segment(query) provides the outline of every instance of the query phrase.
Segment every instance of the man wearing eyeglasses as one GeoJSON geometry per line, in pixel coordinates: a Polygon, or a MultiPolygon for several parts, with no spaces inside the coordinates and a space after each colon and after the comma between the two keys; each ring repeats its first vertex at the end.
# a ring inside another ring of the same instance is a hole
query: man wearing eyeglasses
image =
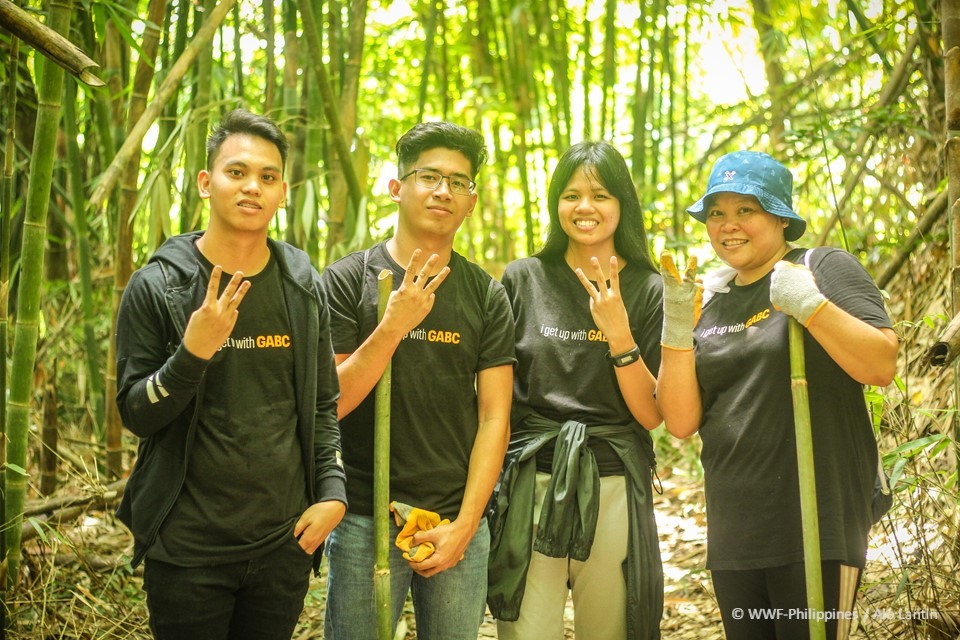
{"type": "MultiPolygon", "coordinates": [[[[390,499],[437,514],[443,519],[437,527],[415,534],[413,545],[433,544],[435,552],[419,562],[404,560],[399,549],[391,547],[391,602],[394,625],[399,618],[407,592],[412,590],[418,637],[424,640],[476,640],[485,609],[489,534],[482,514],[498,477],[508,440],[514,357],[512,313],[501,284],[452,249],[456,232],[477,204],[475,175],[487,156],[481,134],[446,121],[414,125],[397,143],[398,177],[389,181],[390,198],[399,205],[396,235],[364,251],[348,255],[324,270],[323,279],[331,307],[331,329],[341,389],[339,404],[349,511],[328,540],[329,573],[324,636],[327,640],[375,639],[374,564],[374,518],[391,518],[390,513],[373,513],[373,459],[374,387],[392,358],[390,499]],[[394,286],[382,322],[377,323],[377,276],[383,268],[394,272],[394,286]]],[[[401,530],[391,521],[393,537],[401,530]]]]}

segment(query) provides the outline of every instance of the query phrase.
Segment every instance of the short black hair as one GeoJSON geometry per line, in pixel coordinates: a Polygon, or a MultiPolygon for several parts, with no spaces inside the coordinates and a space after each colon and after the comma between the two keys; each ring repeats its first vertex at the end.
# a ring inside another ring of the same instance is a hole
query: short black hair
{"type": "Polygon", "coordinates": [[[614,244],[616,251],[630,263],[636,263],[653,271],[658,271],[649,250],[639,198],[629,170],[623,156],[609,143],[601,141],[584,141],[571,146],[561,157],[552,175],[548,189],[549,228],[543,248],[536,255],[543,258],[562,258],[570,241],[560,225],[558,209],[560,197],[576,170],[581,166],[620,202],[620,219],[614,234],[614,244]]]}
{"type": "Polygon", "coordinates": [[[220,122],[214,127],[207,140],[206,146],[207,158],[207,170],[211,169],[218,153],[225,140],[232,135],[242,134],[259,137],[273,143],[277,148],[281,156],[282,163],[285,167],[289,146],[287,138],[275,122],[266,116],[257,115],[243,109],[236,109],[227,113],[220,122]]]}
{"type": "Polygon", "coordinates": [[[481,166],[486,162],[487,154],[482,134],[477,131],[444,121],[418,123],[400,137],[396,145],[398,168],[403,175],[423,152],[437,148],[445,148],[461,152],[471,163],[471,178],[475,177],[481,166]]]}

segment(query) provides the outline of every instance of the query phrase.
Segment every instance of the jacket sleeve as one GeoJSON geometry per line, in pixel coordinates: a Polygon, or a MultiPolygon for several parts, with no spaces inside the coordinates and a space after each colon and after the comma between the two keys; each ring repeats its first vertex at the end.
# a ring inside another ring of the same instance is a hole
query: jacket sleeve
{"type": "Polygon", "coordinates": [[[313,285],[318,303],[319,329],[317,349],[317,385],[314,445],[316,502],[337,500],[347,504],[345,484],[346,480],[341,455],[341,444],[339,424],[337,418],[337,403],[340,392],[330,330],[330,309],[318,275],[313,285]]]}
{"type": "Polygon", "coordinates": [[[147,437],[166,427],[190,406],[195,398],[208,362],[189,353],[174,330],[163,299],[163,288],[150,278],[159,277],[159,266],[149,266],[134,273],[124,292],[118,312],[116,341],[117,349],[117,405],[125,426],[137,436],[147,437]]]}

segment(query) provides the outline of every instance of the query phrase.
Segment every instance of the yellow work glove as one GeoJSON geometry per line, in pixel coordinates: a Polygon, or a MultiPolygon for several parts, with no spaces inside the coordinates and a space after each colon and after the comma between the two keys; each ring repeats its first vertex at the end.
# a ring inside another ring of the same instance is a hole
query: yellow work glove
{"type": "Polygon", "coordinates": [[[394,515],[395,523],[402,528],[395,541],[395,545],[404,552],[403,558],[412,562],[419,562],[431,556],[435,551],[435,546],[429,542],[418,545],[413,545],[413,538],[416,533],[429,530],[443,524],[449,524],[449,519],[441,519],[437,513],[414,507],[394,501],[389,506],[394,515]]]}
{"type": "Polygon", "coordinates": [[[672,255],[664,250],[661,254],[661,267],[663,282],[663,322],[661,340],[661,346],[676,350],[693,350],[693,331],[700,316],[702,305],[703,286],[696,279],[697,259],[692,255],[688,260],[685,274],[681,277],[672,255]]]}
{"type": "Polygon", "coordinates": [[[771,275],[770,294],[771,301],[775,309],[795,318],[805,327],[809,326],[810,320],[827,304],[827,298],[822,294],[817,285],[813,274],[806,266],[782,260],[776,263],[771,275]]]}

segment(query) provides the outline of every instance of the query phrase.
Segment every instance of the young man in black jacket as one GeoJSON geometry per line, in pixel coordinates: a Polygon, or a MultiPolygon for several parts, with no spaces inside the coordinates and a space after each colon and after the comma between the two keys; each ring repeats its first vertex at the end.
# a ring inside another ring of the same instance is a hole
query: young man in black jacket
{"type": "Polygon", "coordinates": [[[207,167],[198,174],[199,194],[211,204],[207,230],[170,238],[130,280],[120,306],[117,330],[117,403],[126,427],[141,438],[137,460],[117,514],[135,535],[134,566],[146,558],[144,581],[152,631],[158,640],[191,638],[290,639],[303,606],[311,566],[318,566],[322,544],[346,511],[346,496],[337,419],[338,382],[329,333],[329,310],[316,272],[305,253],[267,237],[269,225],[287,195],[283,174],[288,142],[271,120],[239,109],[228,114],[207,140],[207,167]]]}

